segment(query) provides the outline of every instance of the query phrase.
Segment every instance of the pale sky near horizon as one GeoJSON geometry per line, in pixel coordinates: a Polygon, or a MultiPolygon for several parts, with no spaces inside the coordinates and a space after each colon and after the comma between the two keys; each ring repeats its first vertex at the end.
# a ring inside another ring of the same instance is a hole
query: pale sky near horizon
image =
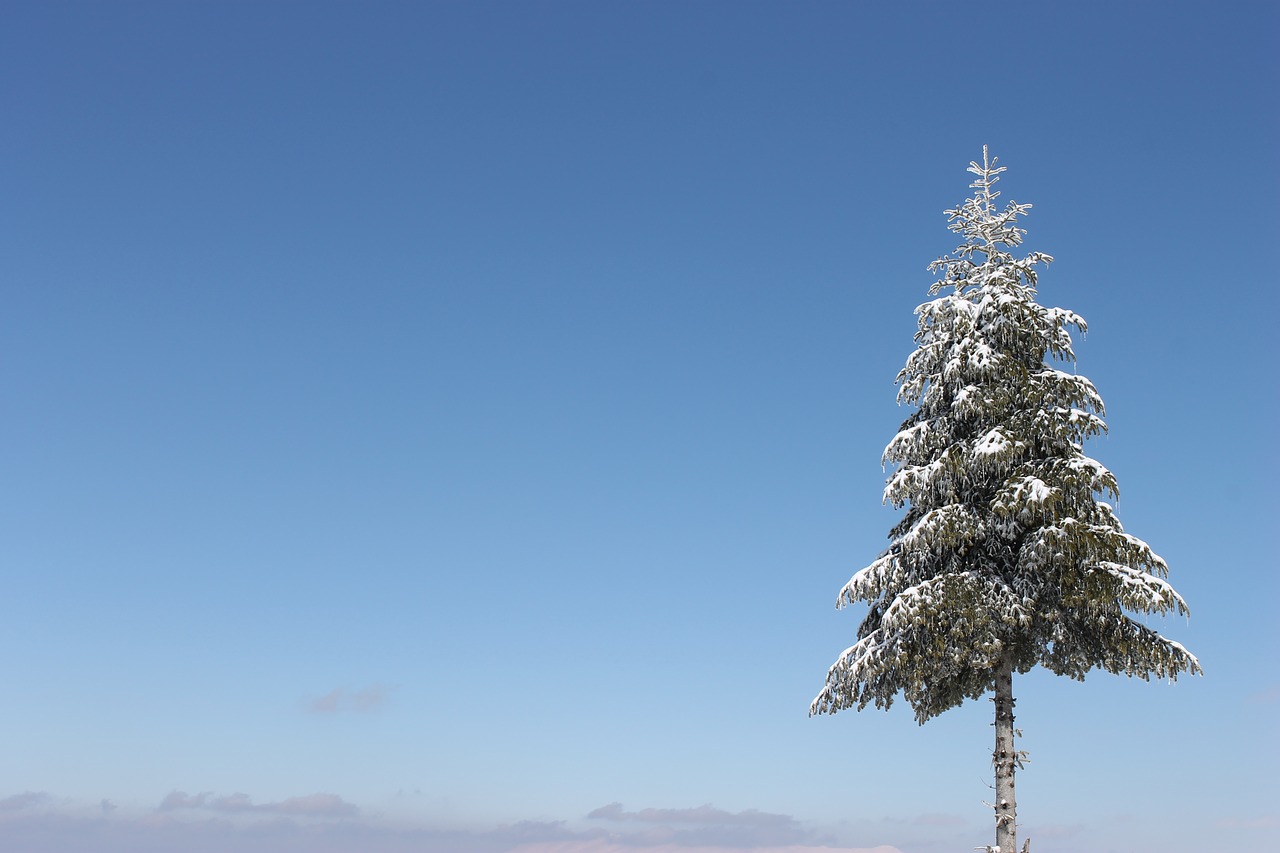
{"type": "Polygon", "coordinates": [[[988,144],[1006,167],[1003,197],[1033,204],[1026,248],[1054,254],[1039,294],[1089,320],[1077,365],[1106,399],[1111,434],[1088,449],[1120,479],[1119,518],[1166,559],[1193,616],[1158,624],[1200,657],[1207,675],[1166,685],[1093,674],[1082,684],[1035,672],[1014,683],[1030,764],[1018,777],[1020,817],[1037,853],[1280,848],[1276,653],[1276,386],[1269,343],[1278,306],[1270,265],[1280,232],[1275,3],[902,4],[715,2],[8,2],[0,3],[0,351],[4,700],[0,702],[0,849],[30,852],[421,853],[812,853],[826,848],[939,853],[990,843],[990,703],[972,702],[918,728],[907,705],[810,720],[806,708],[863,614],[832,608],[839,586],[880,552],[899,513],[881,505],[881,452],[902,418],[892,379],[913,347],[914,307],[927,298],[929,261],[955,247],[942,212],[968,195],[966,166],[988,144]]]}

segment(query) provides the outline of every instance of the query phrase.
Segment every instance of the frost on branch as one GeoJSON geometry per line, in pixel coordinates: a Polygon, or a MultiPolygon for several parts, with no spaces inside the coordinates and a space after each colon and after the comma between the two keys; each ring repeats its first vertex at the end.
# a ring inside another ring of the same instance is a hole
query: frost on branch
{"type": "Polygon", "coordinates": [[[918,306],[917,345],[897,377],[899,402],[915,408],[885,448],[882,461],[890,469],[883,500],[906,513],[890,534],[890,547],[839,590],[838,607],[864,602],[869,606],[854,644],[838,657],[810,711],[817,714],[873,704],[887,709],[899,694],[907,698],[920,722],[991,689],[997,659],[1008,653],[1018,673],[1039,665],[1079,679],[1094,668],[1146,678],[1200,672],[1198,661],[1184,647],[1135,621],[1132,613],[1187,614],[1187,605],[1165,578],[1169,569],[1145,542],[1126,533],[1107,499],[1119,497],[1115,475],[1082,451],[1085,441],[1107,430],[1103,400],[1090,380],[1069,370],[1075,360],[1072,331],[1085,332],[1085,320],[1067,309],[1042,307],[1036,300],[1039,271],[1053,259],[1044,253],[1013,254],[1026,233],[1019,225],[1032,206],[1012,202],[1000,208],[995,186],[1004,169],[985,160],[971,165],[973,196],[947,213],[950,228],[964,240],[954,252],[930,264],[932,299],[918,306]]]}

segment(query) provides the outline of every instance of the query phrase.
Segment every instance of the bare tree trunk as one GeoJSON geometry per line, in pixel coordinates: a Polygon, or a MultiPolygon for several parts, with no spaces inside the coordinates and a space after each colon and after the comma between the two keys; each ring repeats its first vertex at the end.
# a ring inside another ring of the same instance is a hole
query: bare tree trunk
{"type": "Polygon", "coordinates": [[[994,690],[996,743],[993,755],[993,763],[995,770],[995,789],[996,849],[1001,853],[1017,853],[1017,835],[1015,783],[1015,771],[1018,757],[1015,751],[1015,738],[1013,709],[1015,702],[1012,690],[1012,658],[1007,652],[1002,657],[996,673],[994,690]]]}

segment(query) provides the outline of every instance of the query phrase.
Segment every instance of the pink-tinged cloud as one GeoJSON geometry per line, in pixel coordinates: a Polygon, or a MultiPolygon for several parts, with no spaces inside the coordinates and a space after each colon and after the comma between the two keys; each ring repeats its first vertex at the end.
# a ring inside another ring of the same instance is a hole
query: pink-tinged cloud
{"type": "Polygon", "coordinates": [[[797,825],[795,819],[787,815],[762,812],[753,809],[734,813],[715,808],[708,804],[693,808],[648,808],[637,811],[626,811],[621,804],[616,802],[593,810],[586,816],[591,819],[647,823],[712,825],[717,826],[788,827],[797,825]]]}
{"type": "Polygon", "coordinates": [[[509,853],[903,853],[898,848],[884,845],[871,848],[860,848],[801,845],[790,845],[778,847],[754,847],[750,848],[715,846],[687,846],[679,844],[664,844],[649,846],[637,846],[632,844],[607,841],[568,841],[564,842],[548,842],[518,846],[509,853]]]}
{"type": "Polygon", "coordinates": [[[379,682],[359,690],[349,690],[343,687],[335,688],[321,697],[310,700],[306,705],[312,713],[327,714],[349,711],[366,712],[371,711],[385,704],[389,697],[390,689],[379,682]]]}
{"type": "Polygon", "coordinates": [[[617,802],[595,809],[586,816],[590,820],[608,822],[616,825],[616,831],[604,835],[628,846],[656,849],[664,845],[674,845],[682,849],[725,849],[742,850],[785,849],[789,846],[813,847],[825,843],[831,843],[831,839],[819,836],[789,815],[764,812],[752,809],[739,812],[728,812],[708,804],[690,808],[647,808],[631,812],[617,802]]]}
{"type": "Polygon", "coordinates": [[[320,793],[290,798],[277,802],[255,804],[247,794],[239,793],[216,798],[209,791],[191,795],[181,791],[175,791],[164,797],[157,810],[164,812],[185,809],[197,809],[231,814],[242,813],[271,814],[291,816],[328,818],[351,817],[359,814],[359,809],[335,794],[320,793]]]}

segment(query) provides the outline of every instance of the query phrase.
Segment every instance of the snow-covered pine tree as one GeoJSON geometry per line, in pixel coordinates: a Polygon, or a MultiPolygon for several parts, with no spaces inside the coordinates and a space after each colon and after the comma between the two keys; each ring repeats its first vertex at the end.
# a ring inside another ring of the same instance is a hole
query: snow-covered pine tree
{"type": "Polygon", "coordinates": [[[983,147],[983,163],[970,163],[975,195],[948,213],[950,226],[964,241],[953,253],[932,263],[934,299],[918,307],[917,347],[897,377],[899,402],[917,407],[884,451],[883,462],[892,466],[883,499],[906,513],[890,534],[891,546],[841,588],[836,604],[870,603],[855,644],[839,655],[809,713],[818,715],[871,704],[887,709],[901,692],[921,723],[969,699],[992,692],[995,705],[995,850],[1015,853],[1017,833],[1014,773],[1022,758],[1014,744],[1012,676],[1039,665],[1079,680],[1093,668],[1148,679],[1201,671],[1194,655],[1129,616],[1130,612],[1187,614],[1186,603],[1166,581],[1167,565],[1145,542],[1125,532],[1105,496],[1119,497],[1114,475],[1083,452],[1083,441],[1105,431],[1103,401],[1088,378],[1054,367],[1074,365],[1070,328],[1085,332],[1085,321],[1070,310],[1042,307],[1036,300],[1037,268],[1053,259],[1044,253],[1013,256],[1025,233],[1017,224],[1032,205],[1012,203],[997,208],[995,186],[1003,170],[983,147]]]}

